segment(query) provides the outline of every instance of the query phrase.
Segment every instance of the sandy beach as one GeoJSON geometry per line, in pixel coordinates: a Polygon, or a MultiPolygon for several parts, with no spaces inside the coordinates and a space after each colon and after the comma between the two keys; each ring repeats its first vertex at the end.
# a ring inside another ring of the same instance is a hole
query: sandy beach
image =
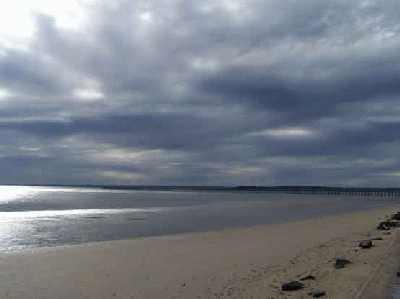
{"type": "Polygon", "coordinates": [[[397,267],[398,235],[395,228],[390,234],[376,230],[377,222],[396,211],[397,205],[393,207],[325,217],[303,221],[213,232],[185,234],[117,241],[93,243],[75,246],[45,248],[9,253],[1,253],[0,258],[0,298],[227,298],[310,298],[309,292],[318,289],[325,291],[327,298],[384,298],[397,267]],[[305,289],[294,292],[282,292],[280,284],[312,274],[316,279],[304,281],[305,289]],[[345,257],[353,262],[344,269],[334,269],[333,264],[336,257],[345,257]],[[358,241],[370,238],[383,238],[375,241],[371,249],[358,249],[358,241]]]}

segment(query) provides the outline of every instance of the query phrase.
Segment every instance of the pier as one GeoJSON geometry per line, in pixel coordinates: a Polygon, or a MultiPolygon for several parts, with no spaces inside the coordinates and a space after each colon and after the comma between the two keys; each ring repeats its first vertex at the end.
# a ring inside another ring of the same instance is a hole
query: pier
{"type": "Polygon", "coordinates": [[[312,186],[274,186],[270,187],[248,186],[239,186],[233,188],[233,190],[242,191],[252,191],[280,193],[293,194],[309,194],[332,195],[354,196],[363,197],[367,197],[371,196],[375,197],[396,198],[400,197],[400,188],[372,188],[350,187],[334,187],[312,186]]]}

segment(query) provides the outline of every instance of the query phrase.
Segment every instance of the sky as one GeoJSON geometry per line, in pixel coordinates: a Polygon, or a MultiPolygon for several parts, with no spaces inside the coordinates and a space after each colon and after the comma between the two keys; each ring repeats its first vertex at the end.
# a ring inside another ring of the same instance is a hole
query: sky
{"type": "Polygon", "coordinates": [[[149,185],[280,185],[400,186],[400,2],[396,0],[304,0],[141,1],[61,0],[15,0],[3,2],[0,14],[0,184],[126,184],[149,185]]]}

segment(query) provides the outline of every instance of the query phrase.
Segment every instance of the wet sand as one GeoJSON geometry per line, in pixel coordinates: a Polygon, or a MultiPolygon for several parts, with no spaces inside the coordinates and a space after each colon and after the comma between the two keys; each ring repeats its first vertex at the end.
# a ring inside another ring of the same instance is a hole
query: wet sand
{"type": "Polygon", "coordinates": [[[46,248],[10,253],[1,253],[0,258],[0,298],[227,298],[310,298],[307,292],[316,288],[327,291],[327,298],[383,298],[395,270],[397,261],[395,254],[398,250],[397,233],[394,229],[390,236],[376,230],[377,222],[394,212],[399,206],[326,217],[303,221],[213,232],[184,234],[180,235],[95,243],[73,246],[46,248]],[[315,280],[304,281],[306,289],[294,292],[281,292],[280,287],[283,282],[296,279],[309,274],[315,276],[315,280]],[[358,240],[381,236],[383,240],[374,241],[374,248],[362,250],[358,248],[358,240]],[[335,257],[346,257],[353,262],[345,268],[337,270],[333,266],[335,257]]]}

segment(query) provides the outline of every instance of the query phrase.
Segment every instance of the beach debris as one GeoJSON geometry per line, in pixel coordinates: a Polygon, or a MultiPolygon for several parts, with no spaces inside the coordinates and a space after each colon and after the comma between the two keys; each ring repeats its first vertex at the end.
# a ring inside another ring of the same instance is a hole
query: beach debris
{"type": "Polygon", "coordinates": [[[400,212],[398,212],[394,214],[391,216],[391,219],[396,220],[400,220],[400,212]]]}
{"type": "Polygon", "coordinates": [[[373,242],[370,240],[364,240],[360,242],[359,245],[360,248],[367,249],[371,248],[373,246],[373,242]]]}
{"type": "Polygon", "coordinates": [[[299,290],[304,288],[304,284],[298,281],[290,281],[292,282],[283,283],[281,287],[281,290],[284,291],[294,291],[299,290]]]}
{"type": "Polygon", "coordinates": [[[322,290],[314,290],[310,292],[307,294],[314,298],[318,298],[322,297],[326,295],[326,292],[322,290]]]}
{"type": "Polygon", "coordinates": [[[391,235],[391,232],[389,231],[387,232],[382,233],[385,235],[391,235]]]}
{"type": "Polygon", "coordinates": [[[388,220],[387,221],[383,221],[378,224],[377,229],[380,230],[390,230],[390,228],[394,227],[398,227],[399,225],[400,224],[396,221],[392,221],[388,220]]]}
{"type": "Polygon", "coordinates": [[[390,227],[385,224],[384,222],[380,222],[377,227],[378,230],[390,230],[390,227]]]}
{"type": "Polygon", "coordinates": [[[335,265],[334,265],[336,269],[340,269],[344,268],[349,264],[351,264],[351,261],[344,258],[336,258],[335,263],[335,265]]]}
{"type": "Polygon", "coordinates": [[[305,276],[299,279],[300,281],[315,280],[316,279],[315,276],[311,275],[306,275],[308,276],[305,276]]]}
{"type": "Polygon", "coordinates": [[[400,225],[399,225],[400,223],[398,221],[388,220],[384,222],[386,223],[385,224],[390,227],[399,227],[400,225]]]}

